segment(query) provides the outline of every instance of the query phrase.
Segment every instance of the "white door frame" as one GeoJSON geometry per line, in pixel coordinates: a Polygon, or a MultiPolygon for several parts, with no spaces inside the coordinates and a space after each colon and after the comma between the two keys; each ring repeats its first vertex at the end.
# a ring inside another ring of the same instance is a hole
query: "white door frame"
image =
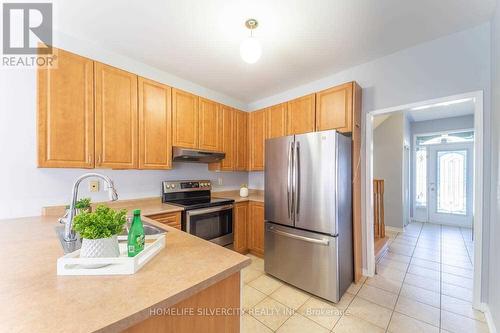
{"type": "Polygon", "coordinates": [[[475,133],[474,148],[474,187],[473,191],[474,203],[474,277],[473,300],[473,307],[482,310],[481,295],[482,245],[483,215],[483,113],[483,90],[473,92],[455,95],[392,107],[370,111],[366,113],[365,118],[364,136],[365,140],[365,150],[364,191],[365,195],[364,202],[364,238],[366,241],[366,270],[363,272],[368,276],[373,276],[375,272],[375,267],[373,211],[373,116],[392,113],[428,105],[468,98],[472,98],[475,102],[474,119],[474,129],[475,133]]]}

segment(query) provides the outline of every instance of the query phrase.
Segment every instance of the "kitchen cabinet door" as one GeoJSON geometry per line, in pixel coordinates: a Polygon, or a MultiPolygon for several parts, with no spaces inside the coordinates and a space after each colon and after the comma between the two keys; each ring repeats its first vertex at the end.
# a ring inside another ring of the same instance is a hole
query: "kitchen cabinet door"
{"type": "Polygon", "coordinates": [[[334,129],[343,132],[352,132],[353,94],[353,82],[348,83],[316,93],[316,130],[320,131],[334,129]]]}
{"type": "Polygon", "coordinates": [[[249,224],[250,228],[249,232],[250,240],[249,238],[250,249],[253,254],[260,256],[264,256],[264,203],[260,202],[250,202],[249,206],[250,210],[250,222],[249,224]]]}
{"type": "Polygon", "coordinates": [[[138,167],[138,110],[137,87],[137,75],[100,63],[96,61],[94,65],[95,91],[95,137],[96,167],[106,168],[127,169],[134,169],[138,167]]]}
{"type": "Polygon", "coordinates": [[[172,123],[171,118],[171,88],[165,85],[146,79],[139,77],[138,82],[139,108],[139,169],[170,169],[172,165],[171,158],[172,153],[171,134],[172,123]]]}
{"type": "Polygon", "coordinates": [[[248,202],[242,202],[234,205],[233,216],[233,222],[234,242],[233,246],[235,251],[242,253],[246,253],[248,250],[247,238],[248,230],[248,222],[249,218],[248,213],[248,202]]]}
{"type": "Polygon", "coordinates": [[[222,106],[221,110],[222,116],[222,150],[225,154],[225,158],[221,162],[220,166],[220,170],[225,171],[230,171],[234,170],[235,166],[235,144],[234,140],[235,136],[235,124],[236,126],[235,117],[235,111],[231,108],[226,106],[222,106]]]}
{"type": "Polygon", "coordinates": [[[172,145],[177,147],[190,148],[198,148],[199,100],[198,96],[174,88],[172,91],[172,145]]]}
{"type": "Polygon", "coordinates": [[[249,114],[246,112],[236,110],[234,115],[235,121],[235,131],[234,135],[235,151],[234,156],[235,160],[235,164],[234,169],[237,171],[247,171],[249,168],[249,149],[248,126],[248,122],[249,114]]]}
{"type": "Polygon", "coordinates": [[[181,230],[181,213],[179,212],[176,212],[172,213],[163,213],[145,216],[153,220],[158,222],[169,226],[181,230]]]}
{"type": "Polygon", "coordinates": [[[287,131],[286,129],[287,103],[283,103],[278,105],[273,106],[266,109],[267,133],[267,138],[273,138],[285,136],[287,131]]]}
{"type": "Polygon", "coordinates": [[[287,103],[287,135],[301,134],[315,131],[315,94],[311,94],[292,100],[287,103]]]}
{"type": "Polygon", "coordinates": [[[37,131],[38,141],[38,167],[89,168],[94,168],[94,112],[93,61],[75,54],[61,50],[57,50],[58,64],[57,68],[38,68],[38,85],[37,89],[38,97],[37,131]]]}
{"type": "Polygon", "coordinates": [[[265,149],[266,127],[266,114],[264,109],[259,111],[251,112],[249,115],[249,130],[250,152],[249,167],[250,171],[260,171],[264,170],[265,160],[265,149]]]}
{"type": "Polygon", "coordinates": [[[221,106],[217,103],[203,98],[199,98],[199,144],[198,146],[200,150],[215,151],[219,152],[222,150],[221,127],[221,106]]]}

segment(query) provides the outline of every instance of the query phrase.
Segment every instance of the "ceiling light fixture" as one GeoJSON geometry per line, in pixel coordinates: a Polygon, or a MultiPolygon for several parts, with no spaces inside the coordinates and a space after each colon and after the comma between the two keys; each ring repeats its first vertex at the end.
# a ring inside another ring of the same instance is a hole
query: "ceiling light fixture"
{"type": "Polygon", "coordinates": [[[258,61],[260,57],[262,52],[261,45],[258,39],[253,36],[253,30],[258,27],[258,21],[254,19],[249,19],[245,22],[245,26],[250,30],[250,37],[242,41],[240,45],[240,55],[243,60],[248,63],[252,64],[258,61]]]}

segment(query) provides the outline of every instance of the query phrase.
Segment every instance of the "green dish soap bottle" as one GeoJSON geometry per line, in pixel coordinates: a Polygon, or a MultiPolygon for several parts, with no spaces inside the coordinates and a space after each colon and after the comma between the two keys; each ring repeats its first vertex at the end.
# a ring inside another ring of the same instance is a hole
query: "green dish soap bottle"
{"type": "Polygon", "coordinates": [[[141,211],[137,209],[133,213],[133,219],[128,235],[128,257],[134,257],[144,249],[145,240],[145,236],[143,224],[141,218],[141,211]]]}

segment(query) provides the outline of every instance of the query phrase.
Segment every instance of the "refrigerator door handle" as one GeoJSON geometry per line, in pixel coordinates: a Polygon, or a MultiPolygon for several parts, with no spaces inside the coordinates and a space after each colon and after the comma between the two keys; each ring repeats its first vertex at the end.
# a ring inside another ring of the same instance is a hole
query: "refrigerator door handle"
{"type": "Polygon", "coordinates": [[[300,198],[300,142],[296,142],[295,145],[295,153],[293,158],[294,168],[293,166],[294,172],[293,191],[294,195],[293,202],[294,202],[295,216],[297,220],[299,214],[300,208],[299,200],[300,198]]]}
{"type": "Polygon", "coordinates": [[[275,227],[269,227],[269,231],[282,236],[291,238],[304,241],[307,242],[317,244],[328,246],[329,244],[329,240],[327,239],[319,239],[311,238],[294,234],[288,233],[274,228],[275,227]]]}
{"type": "Polygon", "coordinates": [[[292,180],[293,172],[292,174],[293,162],[293,142],[289,142],[288,156],[287,175],[287,206],[288,218],[292,220],[292,211],[293,207],[292,198],[292,180]]]}

